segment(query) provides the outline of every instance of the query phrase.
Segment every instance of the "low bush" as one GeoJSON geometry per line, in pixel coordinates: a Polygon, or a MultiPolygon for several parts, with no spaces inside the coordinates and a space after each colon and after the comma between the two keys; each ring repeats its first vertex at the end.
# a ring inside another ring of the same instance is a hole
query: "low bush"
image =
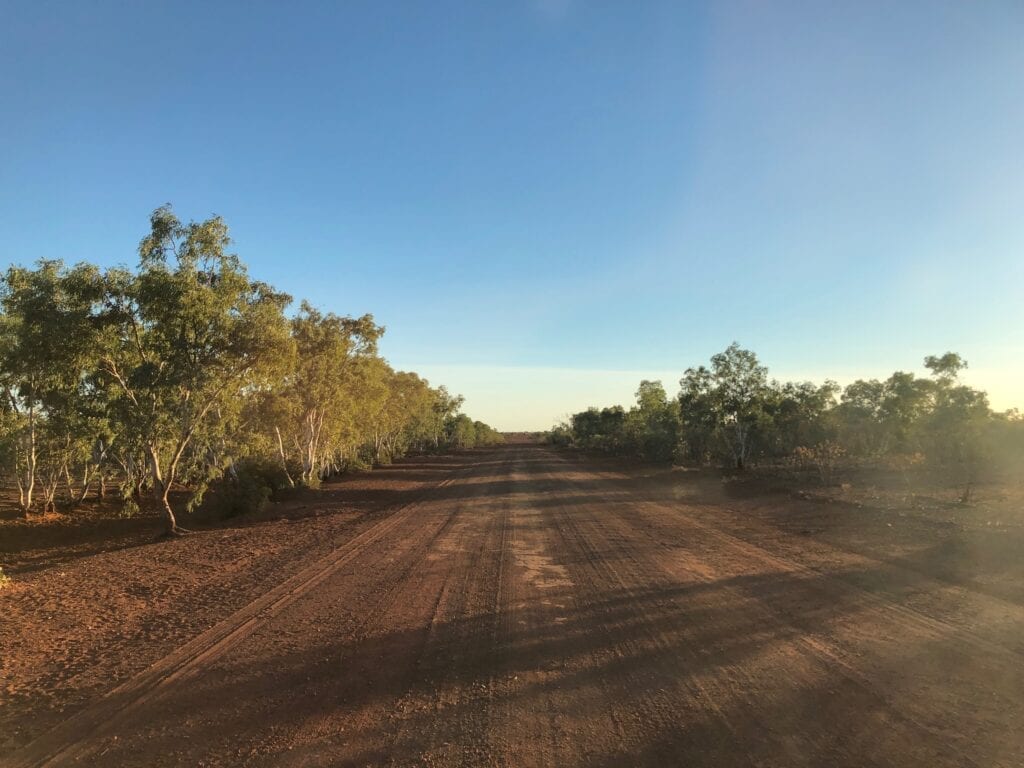
{"type": "Polygon", "coordinates": [[[845,449],[835,441],[827,440],[810,447],[798,446],[794,451],[794,458],[800,467],[807,469],[812,468],[816,470],[823,485],[831,485],[834,481],[837,468],[840,461],[846,454],[845,449]]]}
{"type": "Polygon", "coordinates": [[[270,462],[257,459],[249,459],[236,464],[233,472],[226,473],[224,477],[212,484],[202,498],[196,510],[198,516],[210,519],[226,519],[262,511],[275,493],[289,486],[287,475],[281,467],[270,462]]]}

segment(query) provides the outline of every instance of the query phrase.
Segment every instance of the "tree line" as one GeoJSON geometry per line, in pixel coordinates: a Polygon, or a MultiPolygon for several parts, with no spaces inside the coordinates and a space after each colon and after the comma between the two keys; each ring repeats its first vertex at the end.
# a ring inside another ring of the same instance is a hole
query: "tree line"
{"type": "Polygon", "coordinates": [[[228,505],[260,503],[276,486],[313,486],[350,467],[386,462],[409,451],[469,448],[502,440],[496,430],[461,413],[462,399],[412,373],[393,370],[377,351],[384,329],[369,315],[346,317],[321,312],[305,302],[289,317],[290,296],[250,277],[239,257],[230,253],[228,228],[220,217],[184,224],[166,205],[152,213],[149,233],[141,240],[137,270],[43,260],[34,267],[11,266],[0,283],[0,468],[17,491],[23,511],[52,509],[59,499],[73,503],[117,493],[129,514],[147,497],[162,509],[169,533],[179,530],[170,498],[172,489],[186,491],[186,506],[193,510],[210,490],[228,505]]]}
{"type": "Polygon", "coordinates": [[[895,372],[886,380],[858,380],[843,388],[831,380],[821,384],[773,381],[755,353],[734,343],[703,365],[686,369],[676,398],[669,398],[661,381],[642,381],[636,393],[636,405],[627,410],[621,406],[588,409],[574,415],[548,433],[551,442],[659,462],[675,461],[697,465],[719,463],[740,470],[753,461],[769,462],[788,461],[816,467],[827,481],[839,459],[890,459],[898,462],[926,464],[947,471],[962,487],[965,502],[981,469],[998,462],[1024,462],[1024,418],[1015,410],[997,414],[990,408],[986,393],[963,384],[958,378],[968,363],[956,352],[926,357],[923,363],[931,375],[924,378],[905,372],[895,372]]]}

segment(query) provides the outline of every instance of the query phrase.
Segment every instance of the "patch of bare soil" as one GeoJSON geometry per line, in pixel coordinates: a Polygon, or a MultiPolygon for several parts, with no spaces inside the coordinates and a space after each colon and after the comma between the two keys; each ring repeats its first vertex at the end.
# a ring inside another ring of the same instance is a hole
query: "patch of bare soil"
{"type": "Polygon", "coordinates": [[[153,515],[119,519],[113,506],[71,514],[0,521],[0,566],[11,581],[0,593],[0,755],[56,723],[292,575],[311,560],[324,555],[446,477],[467,458],[433,457],[406,460],[370,473],[357,474],[270,506],[258,519],[241,517],[175,540],[161,540],[162,521],[153,515]]]}
{"type": "Polygon", "coordinates": [[[366,492],[421,472],[419,491],[390,498],[375,515],[342,514],[214,531],[181,540],[82,557],[69,578],[59,565],[34,572],[0,603],[20,609],[0,640],[20,644],[2,670],[18,697],[5,697],[0,716],[5,739],[0,758],[5,765],[188,766],[468,765],[509,766],[733,765],[738,766],[1016,766],[1024,764],[1024,614],[1019,571],[1004,565],[984,531],[924,510],[905,515],[856,500],[802,499],[701,473],[627,468],[521,442],[432,466],[361,479],[366,492]],[[132,596],[133,568],[169,576],[142,576],[154,592],[132,596]],[[34,641],[53,654],[68,643],[76,649],[55,664],[32,651],[34,641]],[[129,625],[121,634],[105,603],[125,611],[129,625]],[[99,642],[89,638],[88,624],[99,627],[99,642]]]}
{"type": "Polygon", "coordinates": [[[718,471],[633,465],[625,467],[608,460],[567,454],[567,458],[621,474],[622,481],[660,498],[707,505],[736,513],[741,524],[761,535],[790,541],[797,549],[817,542],[897,565],[928,577],[950,582],[1024,606],[1024,475],[1009,473],[977,484],[969,504],[959,503],[962,487],[943,482],[942,477],[921,473],[910,479],[898,472],[874,469],[849,471],[827,486],[810,478],[764,472],[745,475],[718,471]]]}

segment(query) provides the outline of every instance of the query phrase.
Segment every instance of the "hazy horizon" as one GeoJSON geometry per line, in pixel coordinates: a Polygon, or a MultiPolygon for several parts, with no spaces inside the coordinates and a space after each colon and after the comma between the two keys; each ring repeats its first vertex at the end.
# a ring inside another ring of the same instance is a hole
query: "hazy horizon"
{"type": "MultiPolygon", "coordinates": [[[[636,388],[643,379],[660,380],[671,397],[678,391],[678,381],[686,368],[673,369],[606,370],[555,368],[449,366],[421,362],[408,365],[395,364],[399,369],[414,370],[435,384],[445,384],[452,392],[463,392],[466,398],[465,410],[475,418],[506,432],[544,431],[573,414],[592,406],[633,405],[636,388]]],[[[1021,407],[1022,401],[1014,382],[1024,381],[1024,365],[1004,371],[975,367],[968,358],[969,367],[960,377],[965,383],[988,392],[991,408],[1000,412],[1021,407]]],[[[844,386],[858,379],[884,379],[897,370],[907,371],[919,376],[927,376],[922,354],[915,358],[916,364],[909,363],[889,369],[878,368],[865,371],[848,370],[813,372],[799,370],[785,371],[772,366],[770,360],[761,360],[769,366],[770,377],[783,381],[809,381],[820,384],[829,378],[844,386]]],[[[705,359],[692,362],[692,366],[708,363],[705,359]]]]}

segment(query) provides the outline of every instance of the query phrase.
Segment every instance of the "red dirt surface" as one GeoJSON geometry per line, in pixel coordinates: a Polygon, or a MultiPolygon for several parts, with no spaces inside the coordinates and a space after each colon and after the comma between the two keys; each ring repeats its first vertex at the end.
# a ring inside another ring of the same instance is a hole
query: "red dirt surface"
{"type": "Polygon", "coordinates": [[[1024,763],[1024,607],[1018,561],[1005,556],[1024,542],[1018,525],[987,532],[926,514],[902,516],[850,503],[819,503],[778,494],[734,494],[707,474],[626,470],[525,443],[443,459],[415,461],[340,483],[308,503],[317,517],[217,529],[178,540],[78,555],[66,561],[26,552],[14,586],[0,593],[0,765],[283,765],[558,765],[1016,766],[1024,763]]]}

